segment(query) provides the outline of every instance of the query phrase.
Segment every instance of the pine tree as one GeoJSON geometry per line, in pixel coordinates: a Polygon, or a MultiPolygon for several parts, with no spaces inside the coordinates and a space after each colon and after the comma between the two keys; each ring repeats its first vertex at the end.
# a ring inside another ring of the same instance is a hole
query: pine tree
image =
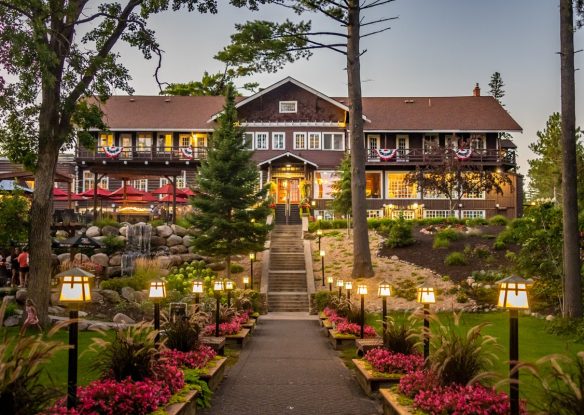
{"type": "Polygon", "coordinates": [[[225,258],[228,278],[230,277],[231,255],[262,251],[270,228],[264,223],[269,211],[266,199],[266,189],[259,189],[257,168],[251,159],[252,153],[244,148],[244,130],[238,126],[235,105],[235,93],[233,88],[228,88],[224,109],[218,120],[219,124],[213,135],[207,158],[202,163],[197,182],[197,190],[201,193],[191,201],[195,212],[188,219],[196,230],[192,245],[197,251],[209,255],[225,258]]]}
{"type": "Polygon", "coordinates": [[[505,94],[504,87],[505,86],[500,73],[496,72],[491,76],[491,80],[489,83],[490,90],[490,94],[504,107],[502,100],[505,94]]]}
{"type": "Polygon", "coordinates": [[[352,203],[351,182],[351,159],[349,155],[346,155],[343,159],[339,167],[340,173],[340,178],[332,185],[334,198],[332,203],[334,211],[346,215],[351,214],[352,203]]]}

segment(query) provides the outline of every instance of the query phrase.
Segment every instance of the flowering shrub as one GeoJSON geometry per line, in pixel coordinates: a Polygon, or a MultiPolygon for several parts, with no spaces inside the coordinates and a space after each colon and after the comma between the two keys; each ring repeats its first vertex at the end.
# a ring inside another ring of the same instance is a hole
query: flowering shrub
{"type": "Polygon", "coordinates": [[[250,311],[248,310],[241,312],[235,316],[234,316],[232,321],[237,321],[240,325],[243,324],[247,323],[247,322],[249,319],[250,311]]]}
{"type": "Polygon", "coordinates": [[[417,354],[406,355],[399,353],[394,353],[386,349],[380,348],[376,348],[367,352],[367,354],[363,358],[370,363],[375,370],[384,373],[390,373],[405,374],[422,369],[424,364],[424,357],[417,354]]]}
{"type": "MultiPolygon", "coordinates": [[[[241,330],[241,326],[239,321],[233,320],[234,321],[224,323],[220,323],[219,328],[219,335],[221,336],[237,334],[241,330]]],[[[215,335],[215,324],[205,326],[204,335],[210,336],[215,335]]]]}
{"type": "Polygon", "coordinates": [[[216,352],[210,347],[202,344],[196,351],[184,352],[169,349],[162,353],[162,357],[169,365],[193,369],[199,369],[205,367],[209,361],[213,359],[216,355],[216,352]]]}
{"type": "MultiPolygon", "coordinates": [[[[499,392],[481,385],[476,384],[467,386],[455,385],[440,387],[421,391],[414,397],[414,406],[419,409],[427,412],[432,415],[453,414],[458,415],[505,415],[509,413],[509,398],[505,393],[499,392]]],[[[526,413],[523,408],[522,413],[526,413]]]]}
{"type": "Polygon", "coordinates": [[[439,385],[438,379],[433,372],[422,370],[418,370],[405,375],[400,379],[399,386],[399,392],[404,395],[412,399],[422,390],[431,390],[439,385]]]}
{"type": "Polygon", "coordinates": [[[336,315],[336,311],[333,309],[329,307],[325,307],[323,311],[323,314],[328,318],[330,318],[332,314],[336,315]]]}
{"type": "MultiPolygon", "coordinates": [[[[346,320],[338,323],[336,327],[336,331],[341,334],[349,334],[357,336],[361,336],[360,335],[361,326],[355,323],[350,323],[346,320]]],[[[364,330],[364,337],[367,338],[376,337],[376,333],[374,328],[368,325],[365,325],[364,330]]]]}

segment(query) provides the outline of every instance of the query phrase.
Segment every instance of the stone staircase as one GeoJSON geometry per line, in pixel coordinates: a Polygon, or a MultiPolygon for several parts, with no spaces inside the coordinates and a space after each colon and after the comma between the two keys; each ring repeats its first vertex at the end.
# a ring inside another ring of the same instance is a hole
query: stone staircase
{"type": "Polygon", "coordinates": [[[304,250],[301,225],[281,225],[277,224],[271,233],[268,290],[268,306],[270,312],[295,312],[308,311],[308,299],[304,250]]]}
{"type": "Polygon", "coordinates": [[[296,225],[301,224],[301,220],[299,212],[299,205],[295,204],[290,204],[290,213],[288,217],[286,217],[286,204],[277,204],[275,211],[275,224],[288,225],[296,225]]]}

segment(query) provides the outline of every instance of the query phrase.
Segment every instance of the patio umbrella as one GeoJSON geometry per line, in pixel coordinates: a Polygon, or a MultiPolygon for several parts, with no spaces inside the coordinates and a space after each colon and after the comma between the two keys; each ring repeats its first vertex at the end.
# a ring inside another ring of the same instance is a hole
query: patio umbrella
{"type": "MultiPolygon", "coordinates": [[[[172,195],[174,190],[174,186],[169,183],[153,191],[152,193],[155,194],[172,195]]],[[[180,196],[186,196],[186,193],[182,191],[183,190],[176,188],[176,193],[177,197],[180,196]]]]}
{"type": "MultiPolygon", "coordinates": [[[[110,192],[110,191],[97,186],[97,191],[95,194],[100,198],[106,198],[110,196],[112,192],[110,192]]],[[[94,189],[92,188],[85,191],[86,192],[79,193],[80,196],[93,198],[94,196],[94,189]]]]}
{"type": "Polygon", "coordinates": [[[117,195],[110,197],[110,200],[115,201],[141,202],[157,202],[158,200],[157,198],[150,193],[146,192],[142,192],[144,193],[140,195],[128,195],[124,198],[125,197],[117,195]]]}
{"type": "Polygon", "coordinates": [[[195,192],[189,188],[181,188],[183,189],[178,189],[187,196],[195,196],[195,192]]]}
{"type": "Polygon", "coordinates": [[[140,196],[147,192],[138,189],[130,185],[124,184],[124,185],[112,192],[111,192],[109,196],[123,196],[121,197],[130,196],[140,196]]]}
{"type": "MultiPolygon", "coordinates": [[[[86,200],[86,197],[85,197],[80,194],[71,194],[70,199],[72,201],[79,201],[86,200]]],[[[55,196],[54,199],[56,201],[68,201],[69,199],[70,198],[66,195],[64,196],[55,196]]]]}
{"type": "Polygon", "coordinates": [[[62,189],[55,187],[54,186],[52,192],[54,197],[65,197],[69,194],[62,189]]]}
{"type": "MultiPolygon", "coordinates": [[[[158,200],[161,202],[172,202],[173,200],[172,195],[167,195],[158,200]]],[[[176,203],[187,203],[188,199],[184,197],[177,197],[176,199],[176,203]]]]}

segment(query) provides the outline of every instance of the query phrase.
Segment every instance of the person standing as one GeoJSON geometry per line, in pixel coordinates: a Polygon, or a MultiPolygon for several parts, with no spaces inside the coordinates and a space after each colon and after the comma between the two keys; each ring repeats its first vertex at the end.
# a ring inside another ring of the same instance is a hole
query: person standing
{"type": "Polygon", "coordinates": [[[28,247],[25,247],[22,253],[19,254],[18,259],[19,268],[20,282],[20,287],[25,288],[27,284],[27,280],[29,269],[29,260],[28,247]]]}
{"type": "Polygon", "coordinates": [[[19,266],[18,257],[20,253],[20,252],[19,248],[15,248],[11,256],[11,260],[12,280],[12,285],[13,287],[18,285],[19,281],[19,266]]]}

